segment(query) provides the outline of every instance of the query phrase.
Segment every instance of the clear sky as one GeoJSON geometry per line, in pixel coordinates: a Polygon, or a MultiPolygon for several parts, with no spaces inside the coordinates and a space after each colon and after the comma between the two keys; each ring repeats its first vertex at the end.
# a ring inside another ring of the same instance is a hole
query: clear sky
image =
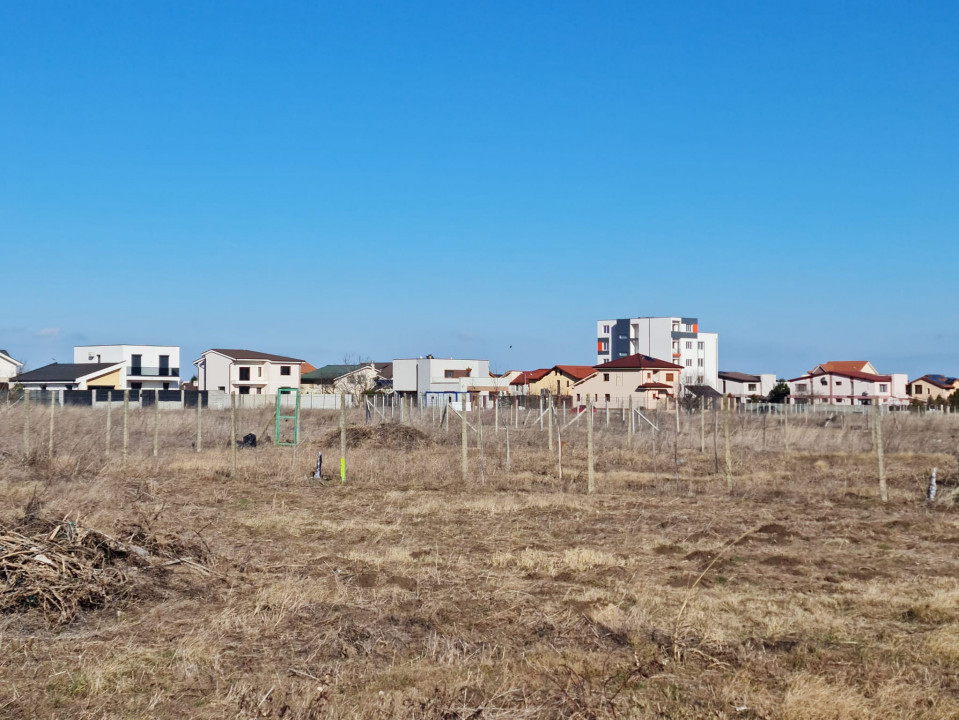
{"type": "Polygon", "coordinates": [[[190,362],[208,347],[240,347],[301,357],[319,365],[354,357],[382,360],[428,354],[489,358],[497,371],[594,361],[596,320],[654,314],[696,316],[702,330],[719,332],[721,369],[796,375],[828,359],[869,359],[883,372],[959,374],[956,267],[959,196],[959,2],[381,2],[0,2],[0,227],[4,296],[0,346],[32,367],[71,360],[74,343],[181,344],[186,378],[190,362]]]}

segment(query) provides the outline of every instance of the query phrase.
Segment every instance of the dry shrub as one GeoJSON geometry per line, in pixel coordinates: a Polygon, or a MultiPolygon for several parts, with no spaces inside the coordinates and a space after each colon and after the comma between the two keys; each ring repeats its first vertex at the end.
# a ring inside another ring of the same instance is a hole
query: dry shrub
{"type": "MultiPolygon", "coordinates": [[[[382,424],[365,426],[351,426],[346,428],[346,441],[349,448],[379,447],[390,449],[400,449],[407,450],[432,444],[430,438],[423,432],[409,425],[393,424],[382,424]]],[[[339,447],[341,436],[340,429],[335,429],[324,436],[321,441],[322,445],[339,447]]]]}

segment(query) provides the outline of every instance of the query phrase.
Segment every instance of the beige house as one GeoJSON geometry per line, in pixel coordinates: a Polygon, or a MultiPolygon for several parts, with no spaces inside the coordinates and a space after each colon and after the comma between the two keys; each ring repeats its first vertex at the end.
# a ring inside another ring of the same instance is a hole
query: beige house
{"type": "Polygon", "coordinates": [[[304,361],[299,359],[254,351],[235,349],[212,349],[205,352],[193,364],[197,366],[198,373],[197,388],[202,391],[220,391],[232,394],[273,395],[281,388],[300,388],[300,368],[304,361]]]}
{"type": "Polygon", "coordinates": [[[640,354],[635,354],[594,366],[592,375],[574,384],[570,391],[575,404],[585,403],[588,396],[596,405],[620,408],[629,406],[631,398],[633,407],[639,409],[654,409],[663,404],[670,398],[677,398],[680,388],[682,365],[640,354]]]}
{"type": "Polygon", "coordinates": [[[936,374],[923,376],[907,384],[907,394],[911,396],[914,401],[926,403],[940,399],[948,399],[959,387],[959,378],[936,374]]]}
{"type": "Polygon", "coordinates": [[[569,365],[557,365],[547,369],[543,368],[522,373],[512,380],[510,389],[513,394],[534,395],[570,396],[572,385],[588,377],[596,371],[593,366],[569,365]]]}

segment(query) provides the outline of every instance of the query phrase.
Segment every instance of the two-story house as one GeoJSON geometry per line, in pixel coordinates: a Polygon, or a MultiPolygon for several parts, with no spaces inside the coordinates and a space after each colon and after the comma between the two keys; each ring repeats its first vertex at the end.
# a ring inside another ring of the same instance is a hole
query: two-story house
{"type": "Polygon", "coordinates": [[[598,406],[627,407],[631,401],[633,407],[639,409],[654,409],[662,404],[669,398],[677,398],[680,390],[682,365],[641,354],[635,354],[593,366],[594,373],[573,385],[571,391],[574,404],[582,404],[589,396],[598,406]]]}
{"type": "Polygon", "coordinates": [[[197,388],[202,391],[220,391],[232,394],[272,395],[282,388],[299,388],[301,368],[303,360],[285,356],[240,349],[218,349],[207,350],[193,363],[197,368],[197,388]]]}
{"type": "Polygon", "coordinates": [[[156,390],[179,389],[180,346],[114,344],[74,346],[74,364],[121,364],[120,368],[110,378],[101,379],[101,386],[109,385],[117,390],[132,389],[147,389],[156,390]]]}

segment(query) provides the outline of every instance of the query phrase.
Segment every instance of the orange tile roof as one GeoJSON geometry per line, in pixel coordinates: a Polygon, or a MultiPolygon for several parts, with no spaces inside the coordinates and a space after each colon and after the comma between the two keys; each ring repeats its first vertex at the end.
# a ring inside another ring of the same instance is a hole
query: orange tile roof
{"type": "Polygon", "coordinates": [[[582,380],[596,372],[595,368],[591,366],[571,365],[556,365],[553,369],[570,376],[577,380],[582,380]]]}
{"type": "Polygon", "coordinates": [[[869,365],[869,361],[829,361],[818,365],[826,372],[864,372],[864,368],[869,365]]]}
{"type": "Polygon", "coordinates": [[[550,372],[550,368],[542,368],[532,371],[523,371],[515,378],[511,381],[510,385],[525,385],[537,381],[541,379],[550,372]]]}

